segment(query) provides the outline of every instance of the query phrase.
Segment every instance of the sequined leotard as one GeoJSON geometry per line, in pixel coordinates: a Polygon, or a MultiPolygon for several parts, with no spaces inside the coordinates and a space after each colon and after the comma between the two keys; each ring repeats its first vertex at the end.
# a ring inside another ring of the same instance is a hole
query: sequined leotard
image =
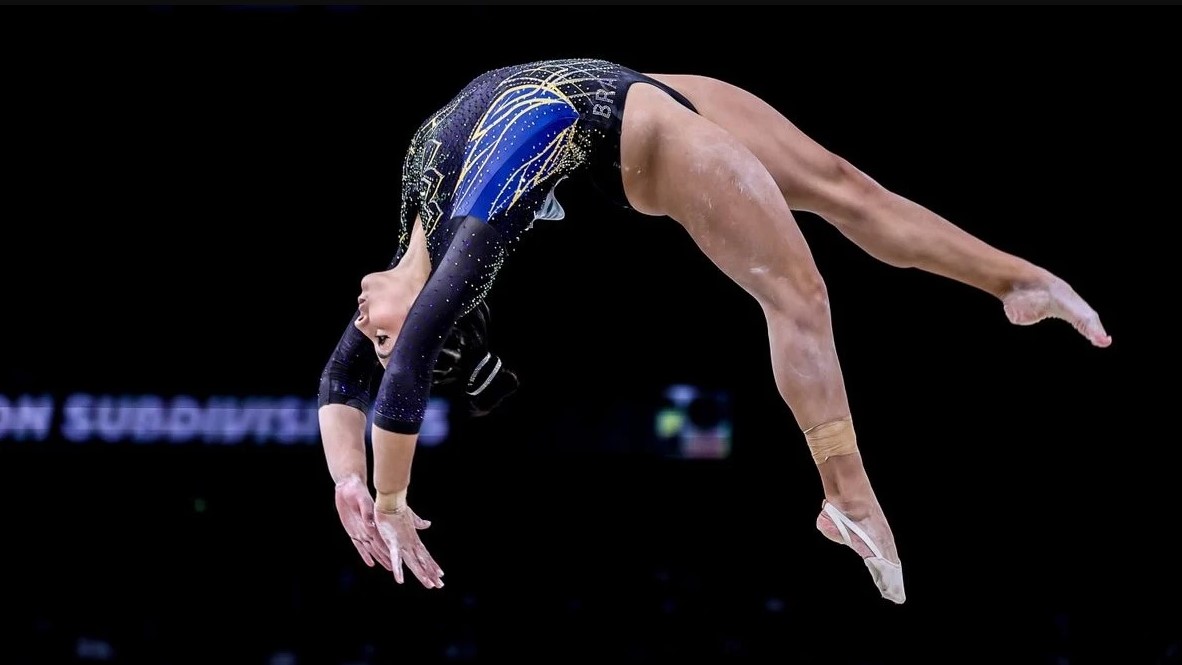
{"type": "MultiPolygon", "coordinates": [[[[688,100],[654,79],[606,60],[570,59],[537,62],[492,70],[480,76],[422,124],[414,136],[403,165],[400,254],[405,250],[415,218],[420,217],[432,263],[432,272],[400,331],[380,385],[373,424],[392,432],[417,434],[425,411],[434,363],[450,330],[484,298],[515,241],[539,219],[561,219],[565,214],[555,195],[555,187],[567,177],[586,172],[601,191],[618,204],[627,207],[619,171],[619,143],[625,97],[630,86],[638,82],[656,85],[693,110],[688,100]]],[[[350,324],[321,376],[320,403],[347,403],[365,409],[370,404],[371,373],[377,363],[371,342],[350,324]]]]}

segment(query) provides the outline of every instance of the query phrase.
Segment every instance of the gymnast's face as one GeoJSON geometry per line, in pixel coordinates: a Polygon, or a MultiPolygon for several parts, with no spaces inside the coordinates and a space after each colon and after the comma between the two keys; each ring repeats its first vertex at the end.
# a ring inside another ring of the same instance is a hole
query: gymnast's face
{"type": "Polygon", "coordinates": [[[361,291],[358,301],[359,316],[353,325],[372,341],[381,365],[385,368],[410,306],[410,293],[404,280],[393,269],[366,275],[361,282],[361,291]]]}

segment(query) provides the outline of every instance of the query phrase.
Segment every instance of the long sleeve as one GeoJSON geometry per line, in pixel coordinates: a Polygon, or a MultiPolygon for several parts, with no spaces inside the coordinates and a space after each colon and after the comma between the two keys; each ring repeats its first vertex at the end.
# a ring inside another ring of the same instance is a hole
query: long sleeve
{"type": "Polygon", "coordinates": [[[322,407],[328,404],[345,404],[367,413],[372,403],[374,376],[381,368],[370,340],[352,324],[360,315],[356,311],[345,329],[321,374],[319,383],[318,406],[322,407]]]}
{"type": "MultiPolygon", "coordinates": [[[[355,310],[323,370],[320,377],[318,399],[318,407],[328,404],[344,404],[368,413],[374,394],[374,380],[381,367],[371,341],[354,324],[361,314],[355,310]]],[[[390,267],[397,265],[405,251],[405,245],[400,243],[398,251],[390,263],[390,267]]]]}
{"type": "Polygon", "coordinates": [[[374,411],[374,424],[384,430],[402,434],[417,434],[423,420],[432,385],[432,373],[441,350],[461,317],[470,314],[483,300],[504,257],[505,243],[501,234],[475,216],[450,219],[440,231],[450,238],[445,252],[434,261],[436,267],[410,310],[396,341],[380,386],[374,411]]]}

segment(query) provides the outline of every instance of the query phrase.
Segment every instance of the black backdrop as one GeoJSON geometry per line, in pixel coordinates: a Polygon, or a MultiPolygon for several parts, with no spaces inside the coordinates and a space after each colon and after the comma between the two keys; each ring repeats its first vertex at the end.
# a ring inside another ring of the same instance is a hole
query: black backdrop
{"type": "Polygon", "coordinates": [[[360,276],[383,265],[392,251],[402,149],[420,120],[476,74],[505,63],[550,57],[603,56],[642,70],[720,76],[760,94],[834,152],[986,240],[1059,273],[1099,310],[1116,344],[1095,350],[1061,322],[1011,327],[992,298],[953,282],[876,263],[816,217],[799,216],[830,289],[837,337],[865,459],[900,544],[910,599],[900,608],[880,600],[857,557],[822,539],[811,527],[822,496],[804,444],[772,383],[760,311],[705,260],[673,222],[623,215],[574,187],[564,194],[566,221],[538,225],[493,290],[494,339],[523,377],[522,391],[494,417],[454,424],[447,443],[418,453],[413,500],[434,525],[423,537],[448,574],[446,589],[432,592],[362,567],[335,519],[330,483],[317,445],[181,445],[0,439],[0,489],[5,518],[1,662],[338,663],[513,659],[629,661],[914,663],[917,658],[1008,663],[1177,663],[1182,642],[1173,533],[1178,506],[1172,450],[1173,347],[1163,342],[1173,303],[1167,239],[1177,221],[1172,96],[1177,60],[1167,18],[997,10],[663,8],[664,18],[630,7],[509,8],[451,7],[7,9],[0,24],[5,299],[0,395],[263,395],[314,397],[318,373],[351,310],[360,276]],[[651,451],[636,433],[664,388],[681,382],[731,395],[734,452],[724,460],[674,460],[651,451]]]}

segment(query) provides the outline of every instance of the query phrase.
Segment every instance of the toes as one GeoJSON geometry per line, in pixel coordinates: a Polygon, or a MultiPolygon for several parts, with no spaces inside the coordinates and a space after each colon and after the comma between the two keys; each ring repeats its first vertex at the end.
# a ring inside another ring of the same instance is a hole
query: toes
{"type": "Polygon", "coordinates": [[[1112,338],[1101,330],[1097,331],[1093,331],[1090,337],[1090,339],[1094,345],[1101,348],[1105,348],[1111,345],[1112,341],[1112,338]]]}

